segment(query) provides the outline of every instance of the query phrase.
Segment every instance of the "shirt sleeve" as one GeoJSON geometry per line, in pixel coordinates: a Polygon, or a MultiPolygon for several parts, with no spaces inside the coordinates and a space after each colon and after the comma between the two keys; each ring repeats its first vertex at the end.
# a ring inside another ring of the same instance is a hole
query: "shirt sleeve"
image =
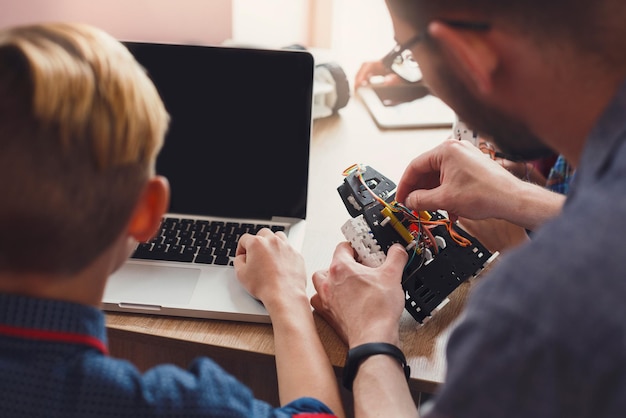
{"type": "Polygon", "coordinates": [[[281,408],[281,410],[285,412],[294,418],[336,418],[336,415],[324,404],[317,399],[304,397],[293,401],[281,408]]]}
{"type": "Polygon", "coordinates": [[[302,418],[312,417],[319,418],[334,417],[332,411],[322,402],[313,398],[301,398],[277,408],[255,397],[249,388],[208,358],[199,358],[194,361],[187,371],[172,365],[160,365],[146,372],[141,379],[142,397],[151,411],[159,413],[149,416],[171,416],[206,417],[221,416],[253,418],[253,417],[302,418]]]}

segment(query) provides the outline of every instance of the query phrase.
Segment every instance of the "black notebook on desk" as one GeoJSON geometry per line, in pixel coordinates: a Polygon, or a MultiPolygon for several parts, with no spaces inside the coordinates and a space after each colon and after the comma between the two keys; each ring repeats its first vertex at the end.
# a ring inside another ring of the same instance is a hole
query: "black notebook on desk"
{"type": "Polygon", "coordinates": [[[236,279],[232,262],[238,237],[245,232],[255,233],[261,227],[284,231],[294,247],[300,249],[304,237],[306,217],[314,61],[308,52],[227,47],[126,42],[127,46],[154,82],[171,117],[171,124],[162,150],[157,159],[157,173],[168,178],[171,188],[170,211],[163,220],[159,235],[149,243],[140,244],[130,260],[110,278],[105,290],[103,309],[113,311],[259,322],[270,322],[269,316],[261,304],[247,293],[236,279]]]}

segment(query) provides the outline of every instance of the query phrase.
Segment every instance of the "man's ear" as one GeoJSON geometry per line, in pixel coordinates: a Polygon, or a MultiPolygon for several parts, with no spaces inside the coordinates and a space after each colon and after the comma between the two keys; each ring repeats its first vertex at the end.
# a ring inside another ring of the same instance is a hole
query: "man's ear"
{"type": "Polygon", "coordinates": [[[435,20],[428,25],[429,36],[437,40],[449,60],[449,64],[455,67],[459,74],[473,84],[477,92],[484,95],[490,95],[493,89],[493,76],[500,63],[500,57],[496,46],[490,37],[491,31],[475,30],[455,27],[444,22],[435,20]]]}
{"type": "Polygon", "coordinates": [[[170,190],[168,180],[160,176],[156,176],[149,179],[136,205],[128,227],[128,235],[140,242],[146,242],[153,238],[160,226],[161,221],[169,206],[170,190]]]}

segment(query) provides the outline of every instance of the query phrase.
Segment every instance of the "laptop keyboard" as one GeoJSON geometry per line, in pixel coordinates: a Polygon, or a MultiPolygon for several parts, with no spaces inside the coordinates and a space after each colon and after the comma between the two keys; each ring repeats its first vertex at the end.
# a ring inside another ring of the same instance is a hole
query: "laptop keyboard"
{"type": "Polygon", "coordinates": [[[147,243],[140,243],[130,258],[143,259],[233,266],[232,259],[235,255],[237,244],[239,237],[245,233],[255,234],[262,228],[267,227],[274,231],[284,231],[285,227],[274,225],[200,220],[165,217],[162,222],[159,233],[154,239],[147,243]]]}

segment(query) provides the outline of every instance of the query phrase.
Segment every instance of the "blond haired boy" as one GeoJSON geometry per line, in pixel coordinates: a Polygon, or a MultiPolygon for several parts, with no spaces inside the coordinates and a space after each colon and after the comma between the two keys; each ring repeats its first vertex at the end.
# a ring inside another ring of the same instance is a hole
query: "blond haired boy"
{"type": "Polygon", "coordinates": [[[88,25],[51,23],[0,30],[0,389],[0,417],[124,417],[191,416],[214,417],[325,416],[343,415],[334,374],[317,335],[305,289],[306,277],[302,257],[289,246],[283,233],[272,234],[268,229],[241,238],[235,263],[239,278],[248,291],[264,303],[272,317],[275,336],[279,392],[282,407],[276,408],[254,398],[251,391],[206,358],[197,359],[187,371],[171,366],[158,366],[142,374],[128,362],[108,357],[104,316],[99,307],[108,276],[126,260],[136,242],[149,240],[157,230],[170,199],[167,180],[155,174],[155,161],[168,126],[168,115],[152,82],[125,47],[106,33],[88,25]]]}

